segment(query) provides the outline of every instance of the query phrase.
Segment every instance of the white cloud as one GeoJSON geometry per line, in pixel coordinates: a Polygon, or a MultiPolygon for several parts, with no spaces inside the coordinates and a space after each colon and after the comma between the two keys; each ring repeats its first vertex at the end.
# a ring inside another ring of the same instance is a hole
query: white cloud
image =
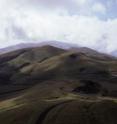
{"type": "MultiPolygon", "coordinates": [[[[9,0],[4,0],[4,2],[2,6],[0,3],[0,15],[1,13],[0,20],[0,47],[4,47],[10,45],[17,44],[15,43],[28,42],[34,41],[36,42],[46,40],[58,40],[71,43],[76,43],[80,45],[85,46],[96,49],[106,52],[110,52],[117,49],[117,31],[117,19],[113,19],[105,21],[93,16],[77,15],[78,14],[70,15],[69,13],[66,9],[58,10],[60,9],[54,11],[52,10],[48,10],[40,8],[33,9],[33,8],[26,4],[28,2],[33,0],[21,1],[20,5],[18,2],[16,3],[10,4],[12,3],[6,4],[5,1],[9,2],[7,1],[9,0]]],[[[87,1],[83,0],[82,1],[80,4],[85,5],[87,1]]],[[[97,11],[104,12],[103,8],[101,11],[101,9],[97,11]]],[[[16,0],[11,0],[13,1],[18,1],[16,0]]],[[[35,0],[36,3],[37,0],[35,0]]]]}
{"type": "Polygon", "coordinates": [[[95,3],[92,8],[93,11],[98,13],[105,14],[106,12],[106,8],[103,4],[99,3],[95,3]]]}
{"type": "Polygon", "coordinates": [[[73,0],[78,6],[82,6],[88,2],[90,0],[73,0]]]}

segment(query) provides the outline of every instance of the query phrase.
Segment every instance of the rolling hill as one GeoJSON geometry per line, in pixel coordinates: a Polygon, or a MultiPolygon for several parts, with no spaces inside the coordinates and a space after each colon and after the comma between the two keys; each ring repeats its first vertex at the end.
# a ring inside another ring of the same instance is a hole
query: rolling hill
{"type": "Polygon", "coordinates": [[[59,48],[47,44],[42,46],[24,48],[17,50],[13,51],[0,55],[0,123],[3,124],[116,124],[117,122],[117,65],[117,58],[113,57],[109,55],[103,54],[91,49],[87,48],[77,48],[67,49],[59,48]]]}

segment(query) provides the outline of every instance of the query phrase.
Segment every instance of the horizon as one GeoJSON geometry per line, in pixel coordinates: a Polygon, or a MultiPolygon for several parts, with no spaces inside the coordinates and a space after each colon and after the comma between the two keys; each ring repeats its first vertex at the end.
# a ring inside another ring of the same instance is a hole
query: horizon
{"type": "Polygon", "coordinates": [[[33,42],[27,43],[23,42],[25,43],[20,43],[12,45],[6,47],[0,48],[0,54],[8,53],[12,51],[23,49],[28,48],[33,48],[47,46],[53,46],[53,47],[62,49],[67,50],[81,48],[85,48],[89,51],[92,50],[99,53],[115,57],[117,57],[117,51],[116,50],[110,53],[105,52],[101,51],[91,48],[83,46],[78,46],[77,44],[69,43],[62,42],[58,41],[42,41],[38,43],[33,42]]]}

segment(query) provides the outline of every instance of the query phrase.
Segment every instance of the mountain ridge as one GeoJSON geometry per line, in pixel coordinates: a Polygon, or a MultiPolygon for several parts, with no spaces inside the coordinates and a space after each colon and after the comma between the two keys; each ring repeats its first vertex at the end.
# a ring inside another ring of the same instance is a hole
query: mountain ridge
{"type": "MultiPolygon", "coordinates": [[[[90,53],[93,52],[97,53],[97,51],[98,50],[90,49],[92,48],[78,46],[77,44],[72,44],[64,42],[56,41],[42,41],[44,42],[36,43],[24,43],[18,44],[11,46],[3,48],[0,49],[0,54],[8,53],[9,52],[22,49],[31,48],[40,47],[48,45],[59,48],[68,50],[69,49],[73,50],[74,51],[81,51],[81,50],[86,53],[88,50],[90,53]]],[[[114,51],[109,54],[101,52],[98,51],[98,53],[104,54],[105,55],[112,56],[115,57],[113,56],[117,57],[116,56],[115,52],[117,51],[114,51]]]]}

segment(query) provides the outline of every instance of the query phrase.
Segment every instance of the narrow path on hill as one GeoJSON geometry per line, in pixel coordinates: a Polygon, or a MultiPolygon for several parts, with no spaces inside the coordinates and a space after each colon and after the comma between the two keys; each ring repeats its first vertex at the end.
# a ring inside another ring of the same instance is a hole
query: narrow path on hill
{"type": "Polygon", "coordinates": [[[56,104],[50,107],[49,107],[42,112],[39,117],[36,123],[34,124],[43,124],[44,121],[49,112],[53,109],[57,107],[66,103],[72,102],[74,100],[68,100],[70,101],[65,101],[61,103],[56,104]]]}

